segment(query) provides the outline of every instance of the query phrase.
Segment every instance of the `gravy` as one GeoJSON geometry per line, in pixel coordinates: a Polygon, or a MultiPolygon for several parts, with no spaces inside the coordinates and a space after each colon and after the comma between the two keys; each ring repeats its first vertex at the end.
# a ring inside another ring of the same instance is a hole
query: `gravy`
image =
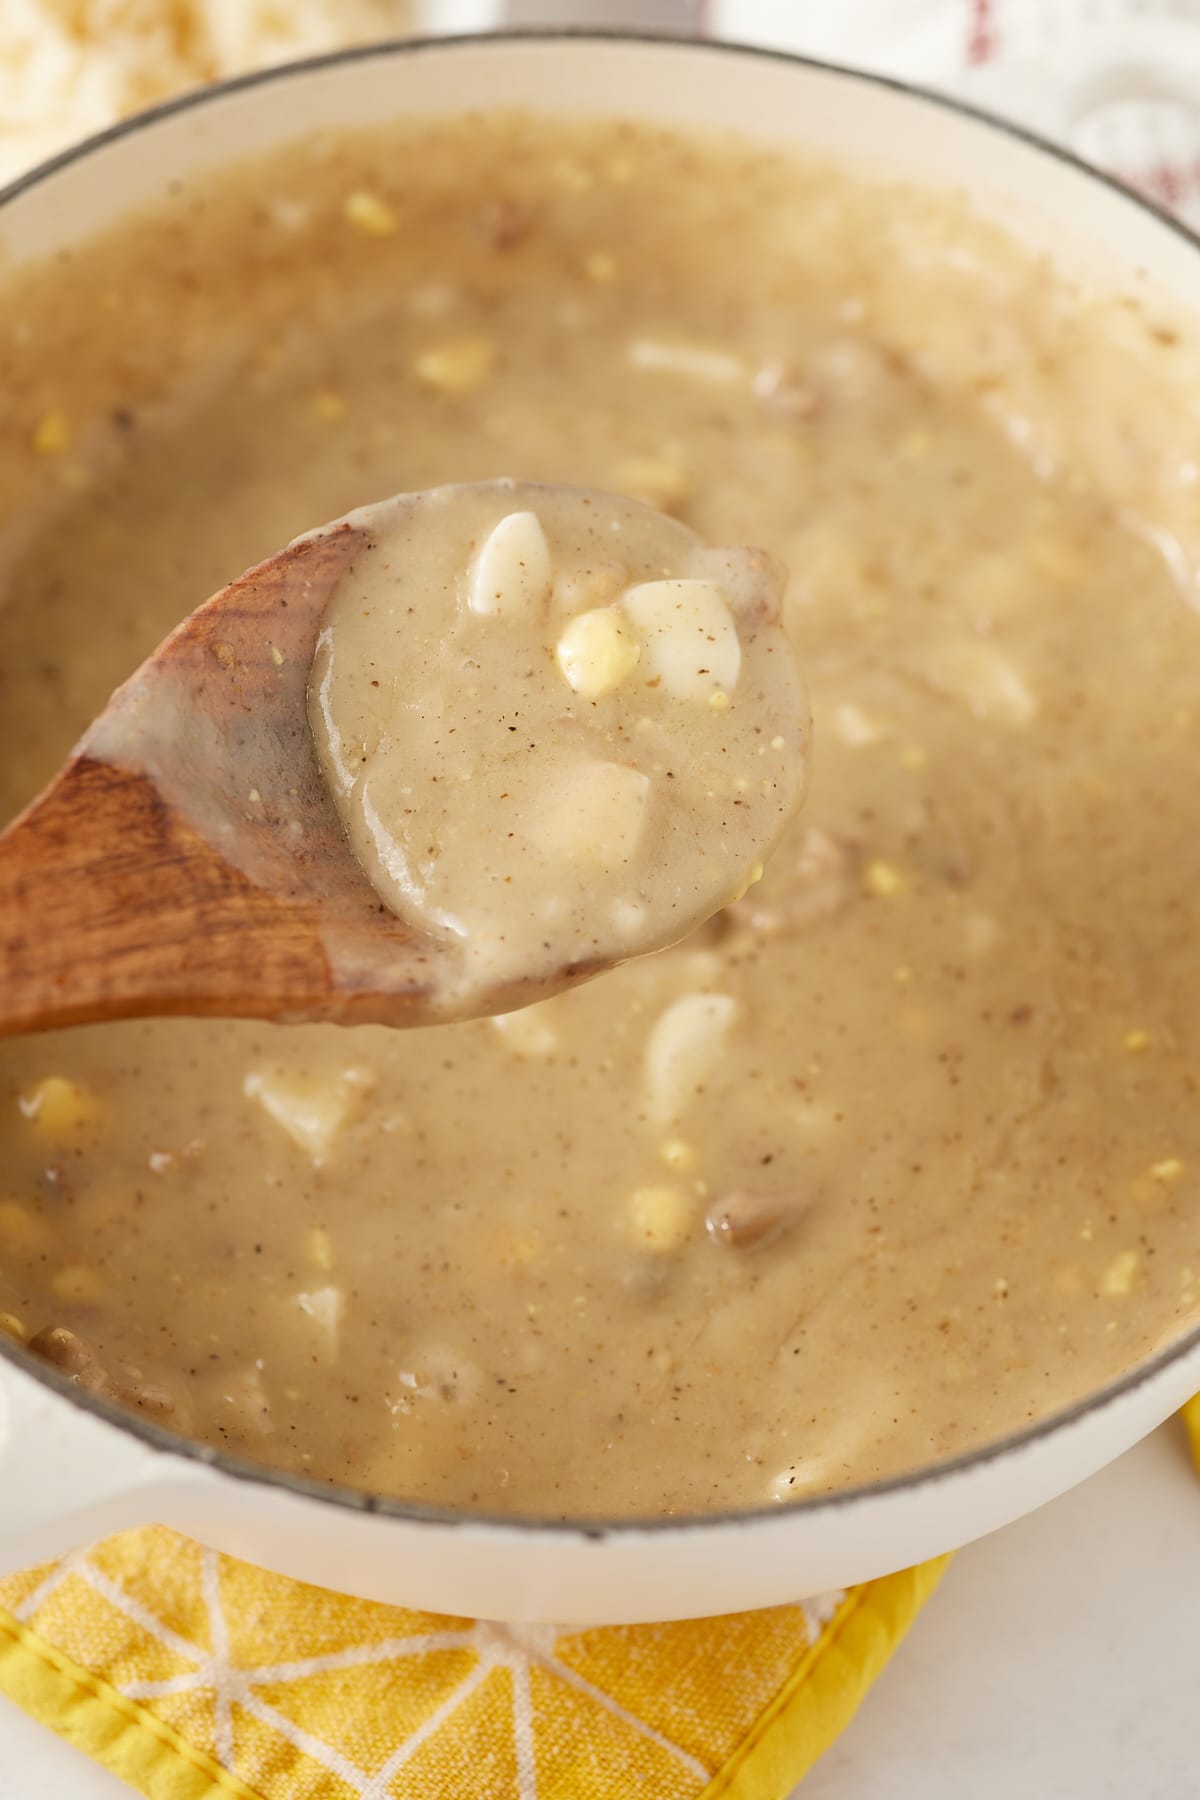
{"type": "Polygon", "coordinates": [[[1200,950],[1197,945],[1200,628],[1190,574],[1200,541],[1188,345],[1152,310],[1078,293],[961,206],[728,140],[503,115],[298,143],[286,156],[197,186],[56,266],[11,280],[0,299],[5,599],[0,612],[0,810],[11,813],[46,777],[115,683],[203,596],[313,522],[392,493],[496,476],[580,483],[654,502],[711,543],[760,543],[792,567],[784,617],[814,703],[810,797],[758,886],[682,943],[527,1012],[414,1034],[158,1020],[0,1044],[0,1313],[79,1380],[253,1460],[394,1495],[531,1514],[662,1513],[759,1504],[891,1475],[992,1441],[1108,1382],[1200,1320],[1200,950]]]}

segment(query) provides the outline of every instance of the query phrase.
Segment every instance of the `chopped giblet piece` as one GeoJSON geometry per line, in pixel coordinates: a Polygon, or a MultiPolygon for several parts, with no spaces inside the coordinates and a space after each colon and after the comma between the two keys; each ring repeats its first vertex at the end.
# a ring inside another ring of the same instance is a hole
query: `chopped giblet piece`
{"type": "Polygon", "coordinates": [[[560,789],[549,801],[539,824],[541,842],[568,860],[613,869],[633,859],[643,826],[651,787],[650,777],[630,765],[604,761],[579,763],[567,771],[560,789]]]}
{"type": "Polygon", "coordinates": [[[635,668],[640,656],[640,648],[620,610],[615,605],[581,613],[569,622],[556,645],[556,657],[560,670],[570,687],[586,699],[595,699],[615,690],[635,668]]]}
{"type": "Polygon", "coordinates": [[[511,250],[522,243],[534,228],[535,218],[529,208],[507,197],[499,196],[484,203],[480,210],[478,225],[489,248],[503,252],[511,250]]]}
{"type": "Polygon", "coordinates": [[[888,861],[876,860],[869,863],[864,870],[864,885],[868,893],[878,897],[892,897],[904,892],[907,886],[907,881],[902,871],[888,861]]]}
{"type": "Polygon", "coordinates": [[[681,1248],[691,1235],[697,1209],[693,1199],[679,1188],[664,1185],[638,1188],[631,1194],[628,1213],[630,1226],[640,1244],[658,1253],[668,1253],[681,1248]]]}
{"type": "Polygon", "coordinates": [[[60,455],[69,449],[71,442],[71,432],[66,416],[61,409],[55,408],[45,414],[35,430],[33,441],[35,450],[40,454],[48,456],[60,455]]]}
{"type": "Polygon", "coordinates": [[[706,382],[720,384],[736,381],[744,375],[744,366],[740,357],[732,353],[702,345],[651,339],[636,339],[629,346],[629,362],[637,369],[676,375],[706,382]]]}
{"type": "Polygon", "coordinates": [[[513,617],[529,615],[548,604],[552,575],[550,553],[544,531],[535,512],[517,511],[503,517],[487,537],[476,558],[469,589],[469,607],[475,614],[513,617]]]}
{"type": "Polygon", "coordinates": [[[1131,1249],[1117,1253],[1105,1270],[1101,1280],[1101,1293],[1107,1296],[1125,1295],[1131,1291],[1140,1265],[1140,1255],[1131,1249]]]}
{"type": "Polygon", "coordinates": [[[692,1101],[719,1062],[740,1007],[733,997],[717,993],[691,993],[676,1000],[663,1011],[650,1031],[644,1055],[645,1102],[651,1121],[660,1126],[672,1124],[692,1101]]]}
{"type": "Polygon", "coordinates": [[[343,207],[344,216],[349,223],[364,234],[374,236],[393,235],[397,228],[397,217],[391,206],[377,195],[367,190],[356,190],[347,197],[343,207]]]}
{"type": "Polygon", "coordinates": [[[96,1130],[105,1120],[105,1107],[93,1090],[86,1085],[61,1076],[47,1076],[19,1097],[19,1108],[37,1133],[52,1141],[64,1141],[96,1130]]]}
{"type": "Polygon", "coordinates": [[[714,691],[735,689],[741,666],[741,647],[733,616],[719,584],[702,578],[645,582],[628,589],[620,604],[643,639],[645,676],[656,678],[672,698],[707,701],[714,691]]]}
{"type": "Polygon", "coordinates": [[[803,1211],[803,1202],[799,1194],[735,1189],[724,1194],[708,1208],[705,1222],[708,1235],[712,1242],[727,1249],[742,1251],[763,1247],[794,1224],[803,1211]]]}
{"type": "Polygon", "coordinates": [[[254,1102],[318,1165],[326,1160],[357,1102],[359,1086],[349,1071],[338,1077],[315,1077],[295,1072],[286,1074],[270,1069],[250,1071],[244,1078],[243,1093],[254,1102]]]}
{"type": "Polygon", "coordinates": [[[479,387],[489,375],[495,360],[495,343],[490,337],[480,334],[472,334],[448,340],[419,354],[414,362],[414,373],[423,384],[447,396],[460,397],[479,387]]]}

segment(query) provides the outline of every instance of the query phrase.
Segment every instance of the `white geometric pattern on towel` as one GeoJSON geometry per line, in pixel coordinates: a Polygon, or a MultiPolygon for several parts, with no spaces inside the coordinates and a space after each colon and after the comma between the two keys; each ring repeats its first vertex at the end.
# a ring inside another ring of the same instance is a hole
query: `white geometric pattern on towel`
{"type": "MultiPolygon", "coordinates": [[[[58,1563],[15,1611],[20,1619],[29,1620],[68,1578],[78,1577],[172,1653],[194,1663],[193,1669],[160,1679],[129,1681],[119,1689],[126,1698],[136,1701],[211,1689],[214,1703],[216,1760],[235,1772],[235,1704],[347,1784],[363,1800],[386,1800],[392,1778],[497,1667],[510,1671],[513,1700],[513,1742],[520,1800],[537,1800],[530,1672],[536,1666],[587,1697],[674,1758],[698,1780],[706,1783],[713,1771],[556,1656],[557,1640],[580,1627],[477,1621],[469,1625],[359,1645],[285,1663],[246,1668],[231,1663],[228,1630],[220,1593],[218,1553],[205,1548],[201,1553],[201,1591],[208,1617],[211,1651],[182,1636],[88,1560],[87,1550],[74,1552],[58,1563]],[[448,1649],[473,1650],[478,1660],[414,1732],[396,1746],[377,1772],[367,1771],[266,1702],[256,1690],[281,1682],[448,1649]]],[[[813,1645],[845,1596],[836,1592],[804,1603],[801,1610],[809,1643],[813,1645]]]]}

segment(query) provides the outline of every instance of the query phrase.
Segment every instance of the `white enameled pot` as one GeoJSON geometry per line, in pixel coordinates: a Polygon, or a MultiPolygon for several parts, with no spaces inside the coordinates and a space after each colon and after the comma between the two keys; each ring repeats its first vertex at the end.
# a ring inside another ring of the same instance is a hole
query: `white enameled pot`
{"type": "MultiPolygon", "coordinates": [[[[123,1526],[160,1521],[230,1553],[325,1586],[423,1609],[512,1620],[637,1622],[771,1605],[871,1577],[961,1545],[1023,1514],[1097,1470],[1158,1424],[1200,1386],[1200,1332],[1072,1410],[958,1462],[874,1487],[750,1513],[691,1520],[573,1524],[486,1519],[319,1488],[192,1447],[83,1394],[0,1336],[0,1568],[16,1568],[123,1526]]],[[[771,54],[710,45],[617,38],[524,36],[397,44],[279,70],[205,92],[136,119],[47,165],[0,197],[0,238],[15,261],[68,246],[197,170],[282,145],[308,130],[507,103],[568,113],[618,112],[793,141],[940,184],[950,177],[1032,244],[1122,290],[1152,283],[1182,309],[1200,311],[1200,247],[1176,225],[1060,153],[945,101],[875,79],[771,54]]]]}

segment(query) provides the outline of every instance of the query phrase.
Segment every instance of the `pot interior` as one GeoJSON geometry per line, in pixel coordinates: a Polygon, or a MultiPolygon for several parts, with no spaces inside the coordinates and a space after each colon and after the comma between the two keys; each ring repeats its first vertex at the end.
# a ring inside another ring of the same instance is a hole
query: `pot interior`
{"type": "Polygon", "coordinates": [[[1185,779],[1196,550],[1189,310],[1200,289],[1194,245],[1136,200],[1017,135],[888,84],[770,56],[654,42],[519,39],[391,48],[254,79],[163,110],[17,185],[0,211],[11,281],[5,353],[23,433],[8,448],[8,602],[0,621],[6,816],[36,788],[112,684],[207,591],[315,521],[391,491],[506,473],[623,488],[679,513],[715,542],[763,541],[793,563],[793,621],[817,703],[818,783],[785,879],[683,950],[537,1015],[419,1044],[169,1021],[2,1047],[16,1281],[0,1298],[27,1336],[64,1328],[87,1348],[76,1381],[256,1464],[432,1506],[543,1517],[747,1510],[894,1478],[994,1444],[1183,1348],[1195,1324],[1186,1075],[1196,973],[1180,922],[1190,882],[1185,779]],[[531,1210],[539,1121],[567,1119],[576,1138],[531,1210]],[[716,1017],[720,1040],[685,1101],[667,1090],[716,1017]],[[813,1364],[822,1401],[787,1406],[782,1357],[813,1364]],[[371,1283],[372,1329],[347,1372],[358,1287],[371,1283]],[[379,1170],[413,1194],[428,1145],[436,1179],[410,1217],[379,1170]],[[875,1129],[880,1107],[922,1147],[900,1158],[875,1129]],[[167,1315],[183,1335],[163,1360],[151,1324],[167,1315]],[[359,1437],[344,1424],[367,1393],[377,1424],[359,1437]],[[488,1293],[506,1300],[480,1331],[467,1316],[488,1293]],[[511,1423],[503,1407],[527,1382],[539,1399],[511,1423]],[[186,1361],[197,1391],[178,1399],[168,1377],[186,1361]],[[255,1230],[239,1185],[254,1165],[255,1230]],[[340,1201],[371,1188],[357,1223],[340,1201]],[[858,1149],[832,1147],[850,1118],[858,1149]]]}

